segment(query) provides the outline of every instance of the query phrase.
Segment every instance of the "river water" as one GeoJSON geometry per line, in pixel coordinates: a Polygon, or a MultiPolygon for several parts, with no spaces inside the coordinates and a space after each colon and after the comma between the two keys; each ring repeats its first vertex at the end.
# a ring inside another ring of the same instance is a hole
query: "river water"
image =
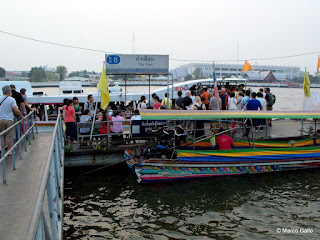
{"type": "MultiPolygon", "coordinates": [[[[138,184],[130,169],[123,164],[82,176],[81,174],[91,170],[90,168],[78,168],[66,169],[65,176],[65,194],[64,239],[178,239],[320,239],[320,169],[238,176],[182,181],[145,184],[138,184]]],[[[277,101],[274,106],[276,110],[302,110],[303,102],[303,89],[285,88],[275,88],[271,90],[277,97],[277,101]]],[[[320,89],[310,89],[315,92],[320,92],[320,89]]]]}

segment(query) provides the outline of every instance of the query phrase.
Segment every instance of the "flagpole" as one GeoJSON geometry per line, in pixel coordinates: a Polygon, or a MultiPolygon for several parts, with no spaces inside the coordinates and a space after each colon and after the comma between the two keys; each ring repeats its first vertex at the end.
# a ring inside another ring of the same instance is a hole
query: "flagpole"
{"type": "Polygon", "coordinates": [[[93,118],[91,130],[90,137],[90,141],[92,138],[92,137],[94,126],[96,115],[97,110],[98,102],[100,95],[100,90],[98,90],[98,94],[96,104],[93,118]]]}
{"type": "MultiPolygon", "coordinates": [[[[303,110],[305,110],[305,106],[306,94],[304,94],[304,103],[303,110]]],[[[306,66],[305,68],[305,77],[307,73],[306,70],[306,66]]]]}
{"type": "MultiPolygon", "coordinates": [[[[301,119],[301,137],[303,135],[303,131],[304,119],[301,119]]],[[[303,109],[304,112],[305,110],[305,106],[306,96],[304,91],[303,109]]],[[[305,68],[305,77],[306,75],[306,66],[305,68]]],[[[304,85],[305,83],[305,78],[304,80],[304,85]]]]}
{"type": "Polygon", "coordinates": [[[217,83],[218,85],[215,73],[215,69],[214,60],[213,62],[213,83],[214,91],[214,95],[220,105],[220,102],[219,98],[218,91],[217,83]]]}

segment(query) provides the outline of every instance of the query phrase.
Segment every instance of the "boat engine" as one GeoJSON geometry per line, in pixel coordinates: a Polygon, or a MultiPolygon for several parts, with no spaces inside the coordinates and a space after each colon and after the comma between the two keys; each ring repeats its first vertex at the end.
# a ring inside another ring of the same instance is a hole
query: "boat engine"
{"type": "Polygon", "coordinates": [[[150,131],[149,134],[155,136],[156,140],[154,145],[148,145],[144,151],[143,154],[147,158],[155,158],[162,157],[162,159],[164,155],[168,156],[172,156],[174,151],[177,147],[181,146],[182,143],[186,142],[186,135],[184,129],[179,126],[177,126],[174,128],[165,127],[150,131]]]}

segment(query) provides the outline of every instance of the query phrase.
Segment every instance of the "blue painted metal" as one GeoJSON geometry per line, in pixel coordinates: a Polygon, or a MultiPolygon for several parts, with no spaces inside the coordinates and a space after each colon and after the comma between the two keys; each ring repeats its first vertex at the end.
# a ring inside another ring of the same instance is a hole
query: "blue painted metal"
{"type": "MultiPolygon", "coordinates": [[[[15,152],[13,149],[12,154],[12,162],[13,170],[15,170],[15,152]]],[[[13,137],[13,129],[10,130],[10,135],[11,139],[15,139],[13,137]]]]}
{"type": "MultiPolygon", "coordinates": [[[[20,160],[22,159],[21,143],[21,142],[20,140],[18,143],[18,149],[20,160]]],[[[18,139],[20,139],[20,134],[21,128],[19,123],[16,127],[17,131],[16,131],[18,135],[18,139]]]]}
{"type": "Polygon", "coordinates": [[[38,240],[50,239],[58,240],[62,239],[63,225],[63,199],[64,163],[64,139],[61,115],[59,112],[53,135],[50,149],[39,191],[29,226],[30,226],[25,239],[29,240],[40,239],[38,240]],[[48,209],[47,215],[49,216],[50,227],[49,229],[44,210],[48,209]],[[44,202],[45,196],[48,200],[46,208],[44,206],[44,202]]]}
{"type": "Polygon", "coordinates": [[[1,135],[1,159],[2,163],[3,175],[3,183],[6,183],[6,171],[5,156],[5,148],[4,135],[1,135]]]}
{"type": "MultiPolygon", "coordinates": [[[[0,133],[1,149],[1,154],[0,163],[2,163],[3,173],[3,183],[6,183],[7,179],[6,178],[6,162],[5,164],[6,156],[7,158],[11,152],[12,156],[12,158],[11,156],[12,162],[13,170],[15,170],[15,149],[18,145],[18,148],[20,159],[22,159],[21,147],[21,143],[23,140],[25,148],[25,151],[27,151],[27,146],[26,139],[28,135],[30,136],[31,132],[36,124],[34,120],[34,112],[32,111],[26,116],[22,119],[13,124],[13,125],[4,131],[0,133]],[[4,140],[4,136],[9,132],[10,137],[11,141],[11,148],[6,151],[8,152],[5,152],[5,146],[6,144],[4,140]],[[28,129],[25,129],[25,121],[29,122],[29,124],[28,129]],[[20,125],[22,125],[23,133],[21,136],[20,132],[20,125]],[[14,133],[16,133],[15,136],[14,138],[14,133]]],[[[30,140],[29,136],[29,144],[31,144],[30,140]]]]}

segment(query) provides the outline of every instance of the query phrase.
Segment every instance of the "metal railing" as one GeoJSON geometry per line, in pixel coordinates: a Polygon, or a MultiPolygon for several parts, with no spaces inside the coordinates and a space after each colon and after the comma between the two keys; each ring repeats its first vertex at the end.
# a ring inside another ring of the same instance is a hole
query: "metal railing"
{"type": "Polygon", "coordinates": [[[63,225],[63,205],[64,171],[64,139],[62,121],[60,112],[59,112],[56,124],[54,130],[51,145],[48,156],[35,205],[34,204],[33,214],[31,218],[28,231],[25,238],[26,240],[43,239],[62,239],[63,231],[62,229],[63,225]],[[43,204],[47,198],[47,205],[43,204]],[[50,225],[47,223],[49,219],[50,225]]]}
{"type": "MultiPolygon", "coordinates": [[[[87,128],[91,129],[92,127],[92,122],[82,123],[77,122],[76,124],[77,138],[77,149],[80,149],[80,145],[82,141],[81,138],[85,138],[96,137],[101,138],[105,137],[104,141],[108,142],[107,143],[107,147],[110,148],[110,144],[112,136],[124,136],[131,135],[131,125],[122,125],[123,129],[123,132],[118,133],[112,132],[112,131],[105,134],[94,134],[90,135],[90,132],[86,133],[80,133],[80,129],[83,128],[87,128]]],[[[131,124],[131,120],[126,120],[125,122],[121,121],[110,121],[107,117],[107,121],[103,121],[99,122],[100,121],[95,122],[93,128],[97,130],[98,132],[102,125],[102,124],[106,124],[108,126],[107,129],[111,128],[112,124],[116,122],[127,123],[131,124]]],[[[90,140],[91,142],[95,142],[94,140],[90,140]]]]}
{"type": "Polygon", "coordinates": [[[18,121],[4,131],[0,133],[1,154],[0,163],[2,163],[2,167],[3,183],[6,183],[7,179],[6,178],[6,158],[11,155],[12,163],[13,170],[15,170],[15,148],[18,148],[18,153],[21,160],[22,158],[22,141],[24,146],[25,151],[27,151],[27,137],[30,146],[31,142],[31,135],[34,140],[34,127],[37,133],[37,127],[36,122],[34,119],[34,110],[26,116],[22,119],[18,121]],[[11,148],[5,152],[7,138],[5,142],[5,135],[9,132],[11,144],[11,148]]]}

